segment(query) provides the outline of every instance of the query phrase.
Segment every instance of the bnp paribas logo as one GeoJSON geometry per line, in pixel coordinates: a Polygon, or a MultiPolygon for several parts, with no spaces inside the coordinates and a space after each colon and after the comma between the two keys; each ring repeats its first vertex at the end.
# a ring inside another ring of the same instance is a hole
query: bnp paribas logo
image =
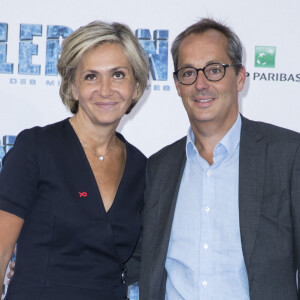
{"type": "Polygon", "coordinates": [[[255,49],[255,67],[270,68],[275,68],[275,64],[276,48],[275,46],[256,46],[255,49]]]}

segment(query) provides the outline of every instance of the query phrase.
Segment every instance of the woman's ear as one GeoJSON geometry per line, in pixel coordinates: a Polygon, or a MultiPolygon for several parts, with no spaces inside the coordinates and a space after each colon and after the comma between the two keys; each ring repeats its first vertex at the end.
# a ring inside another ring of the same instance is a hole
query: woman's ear
{"type": "Polygon", "coordinates": [[[79,100],[79,96],[77,86],[76,88],[75,84],[72,84],[72,89],[71,87],[72,94],[74,99],[78,101],[79,100]]]}

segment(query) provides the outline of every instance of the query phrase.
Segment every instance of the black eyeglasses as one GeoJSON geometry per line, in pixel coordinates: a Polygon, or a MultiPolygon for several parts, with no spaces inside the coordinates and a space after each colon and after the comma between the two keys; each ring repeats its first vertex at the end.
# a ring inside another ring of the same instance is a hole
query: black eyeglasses
{"type": "Polygon", "coordinates": [[[176,77],[179,82],[184,85],[190,85],[194,83],[197,79],[199,71],[203,71],[205,77],[210,81],[219,81],[224,77],[226,72],[226,68],[229,67],[237,66],[241,68],[243,64],[228,64],[214,63],[210,63],[203,68],[185,67],[179,69],[173,73],[176,77]]]}

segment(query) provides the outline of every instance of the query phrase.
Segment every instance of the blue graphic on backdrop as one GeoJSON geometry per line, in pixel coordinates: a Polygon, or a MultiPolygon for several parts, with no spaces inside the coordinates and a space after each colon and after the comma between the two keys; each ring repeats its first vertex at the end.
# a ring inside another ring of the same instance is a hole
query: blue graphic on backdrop
{"type": "MultiPolygon", "coordinates": [[[[137,29],[135,33],[140,43],[148,55],[150,64],[150,71],[154,81],[164,81],[168,80],[168,44],[169,30],[155,30],[152,37],[149,29],[137,29]]],[[[34,37],[42,37],[43,33],[43,26],[40,24],[20,24],[18,74],[23,75],[41,76],[41,65],[36,64],[32,64],[32,60],[33,56],[41,55],[39,52],[38,45],[32,42],[34,37]]],[[[61,51],[61,41],[74,31],[71,28],[59,25],[47,25],[46,35],[45,76],[58,76],[56,65],[61,51]]],[[[14,70],[14,63],[7,62],[8,40],[8,23],[0,23],[0,74],[13,74],[14,70]]],[[[35,84],[35,80],[20,80],[20,84],[35,84]]],[[[16,78],[11,78],[10,83],[15,84],[18,82],[16,78]]],[[[162,89],[169,90],[168,85],[162,89]]]]}
{"type": "Polygon", "coordinates": [[[33,36],[42,36],[42,25],[35,25],[21,24],[20,28],[20,32],[19,55],[19,64],[18,73],[20,74],[35,75],[39,75],[41,66],[39,65],[32,65],[32,56],[38,54],[38,45],[32,43],[33,36]]]}
{"type": "MultiPolygon", "coordinates": [[[[32,55],[39,55],[38,45],[33,43],[33,37],[35,36],[42,37],[42,25],[38,24],[20,24],[20,33],[18,74],[31,75],[41,75],[41,66],[32,64],[32,55]]],[[[59,25],[48,25],[47,28],[45,75],[58,75],[56,65],[61,49],[61,45],[60,38],[64,39],[74,31],[68,27],[59,25]]],[[[8,23],[0,23],[0,73],[7,74],[12,74],[14,65],[13,63],[7,63],[8,23]]]]}
{"type": "Polygon", "coordinates": [[[9,74],[13,73],[13,64],[11,63],[6,63],[7,59],[7,46],[6,41],[7,43],[8,24],[6,23],[0,23],[0,73],[4,73],[9,74]]]}
{"type": "Polygon", "coordinates": [[[65,38],[73,32],[69,27],[54,25],[52,26],[47,26],[47,32],[46,59],[46,65],[45,74],[48,75],[54,75],[54,76],[58,75],[57,69],[56,65],[61,51],[61,46],[59,40],[60,37],[65,38]]]}
{"type": "Polygon", "coordinates": [[[169,34],[167,30],[154,30],[154,41],[151,40],[151,35],[149,29],[137,29],[136,32],[136,36],[144,49],[148,55],[150,60],[150,69],[152,76],[153,80],[166,81],[168,78],[168,36],[169,34]]]}
{"type": "MultiPolygon", "coordinates": [[[[35,25],[21,24],[20,29],[20,35],[19,58],[19,74],[40,75],[40,65],[32,65],[32,55],[38,55],[38,45],[32,43],[33,36],[42,36],[42,25],[35,25]]],[[[65,38],[72,33],[71,29],[64,26],[52,25],[47,27],[46,57],[46,62],[45,75],[58,75],[56,66],[59,55],[61,50],[61,46],[59,43],[59,37],[65,38]]]]}

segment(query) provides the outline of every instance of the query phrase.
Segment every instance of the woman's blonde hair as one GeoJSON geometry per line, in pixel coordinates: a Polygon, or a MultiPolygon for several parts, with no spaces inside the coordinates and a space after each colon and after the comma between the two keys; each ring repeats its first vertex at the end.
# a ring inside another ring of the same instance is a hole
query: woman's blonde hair
{"type": "Polygon", "coordinates": [[[60,96],[63,102],[73,114],[76,114],[78,110],[78,101],[74,99],[72,92],[72,87],[75,81],[76,71],[84,55],[88,50],[104,43],[117,43],[124,49],[124,53],[132,67],[135,80],[137,84],[137,97],[133,101],[126,113],[129,113],[141,97],[147,85],[147,79],[149,70],[148,59],[147,55],[129,27],[126,25],[118,23],[108,23],[100,21],[95,21],[77,29],[63,41],[61,55],[58,61],[57,67],[58,71],[61,76],[60,96]]]}

